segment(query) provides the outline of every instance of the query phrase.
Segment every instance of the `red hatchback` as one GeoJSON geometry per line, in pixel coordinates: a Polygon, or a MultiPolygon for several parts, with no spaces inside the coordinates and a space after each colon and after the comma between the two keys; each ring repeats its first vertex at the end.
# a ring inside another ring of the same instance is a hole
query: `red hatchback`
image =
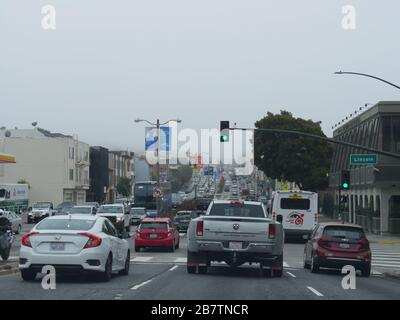
{"type": "Polygon", "coordinates": [[[146,218],[142,220],[142,221],[138,229],[134,240],[135,244],[135,251],[139,252],[141,248],[152,247],[167,247],[172,252],[179,248],[179,244],[180,240],[179,232],[175,229],[170,219],[168,218],[146,218]]]}
{"type": "Polygon", "coordinates": [[[310,268],[313,273],[319,272],[320,268],[341,268],[346,265],[351,265],[360,270],[363,276],[368,277],[371,271],[371,252],[369,243],[362,228],[358,225],[337,223],[320,223],[314,230],[310,239],[306,244],[304,252],[304,268],[310,268]]]}

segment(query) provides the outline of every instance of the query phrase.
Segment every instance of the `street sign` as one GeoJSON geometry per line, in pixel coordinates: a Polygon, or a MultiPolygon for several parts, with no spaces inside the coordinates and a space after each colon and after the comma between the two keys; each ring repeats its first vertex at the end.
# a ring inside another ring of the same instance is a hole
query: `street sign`
{"type": "Polygon", "coordinates": [[[162,195],[162,191],[158,188],[154,188],[153,197],[161,197],[162,195]]]}
{"type": "MultiPolygon", "coordinates": [[[[158,136],[157,128],[155,127],[146,127],[145,130],[145,150],[148,151],[153,151],[157,149],[158,141],[158,136]]],[[[169,127],[160,127],[160,151],[170,151],[171,139],[171,128],[169,127]]]]}
{"type": "Polygon", "coordinates": [[[377,154],[351,154],[350,157],[350,162],[352,165],[375,164],[376,164],[378,159],[377,158],[377,154]]]}

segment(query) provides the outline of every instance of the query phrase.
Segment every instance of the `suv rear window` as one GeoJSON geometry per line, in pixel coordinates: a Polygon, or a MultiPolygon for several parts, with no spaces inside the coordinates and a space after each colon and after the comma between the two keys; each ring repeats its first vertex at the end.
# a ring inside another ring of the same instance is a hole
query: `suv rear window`
{"type": "Polygon", "coordinates": [[[324,230],[323,235],[326,236],[334,238],[357,240],[364,238],[364,233],[362,229],[353,227],[337,226],[329,226],[324,228],[324,230]]]}
{"type": "Polygon", "coordinates": [[[167,223],[163,222],[145,222],[141,224],[140,228],[141,230],[146,229],[144,230],[148,229],[165,230],[167,229],[167,223]]]}
{"type": "Polygon", "coordinates": [[[281,209],[296,210],[309,210],[310,208],[310,200],[308,199],[304,199],[286,198],[282,198],[280,202],[280,205],[281,209]]]}
{"type": "Polygon", "coordinates": [[[214,204],[211,208],[209,215],[212,216],[220,216],[245,217],[264,218],[265,216],[262,206],[258,205],[246,205],[224,204],[214,204]]]}
{"type": "Polygon", "coordinates": [[[93,220],[84,220],[78,219],[80,220],[74,219],[71,220],[67,219],[46,219],[41,222],[36,228],[36,229],[41,230],[75,230],[86,231],[91,229],[95,223],[97,221],[93,220]]]}

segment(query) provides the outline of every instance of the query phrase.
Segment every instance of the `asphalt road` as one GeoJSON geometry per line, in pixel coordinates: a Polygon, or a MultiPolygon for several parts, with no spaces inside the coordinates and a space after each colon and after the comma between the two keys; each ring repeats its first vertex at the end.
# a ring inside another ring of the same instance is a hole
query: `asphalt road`
{"type": "Polygon", "coordinates": [[[18,273],[9,275],[0,276],[0,299],[44,299],[48,300],[57,299],[114,299],[118,300],[131,299],[149,299],[160,300],[171,299],[175,300],[186,299],[217,300],[225,299],[238,300],[253,299],[257,300],[286,299],[344,299],[349,300],[372,299],[400,299],[400,280],[386,278],[376,271],[370,278],[356,277],[356,289],[344,290],[341,285],[343,277],[338,271],[326,270],[318,274],[313,274],[308,270],[303,269],[302,263],[303,243],[285,243],[284,266],[283,278],[265,278],[261,276],[257,265],[247,265],[234,269],[223,264],[212,266],[207,274],[203,275],[187,273],[185,264],[186,258],[186,235],[182,235],[180,248],[173,253],[160,250],[148,250],[137,253],[132,250],[131,270],[129,276],[121,276],[115,275],[111,281],[107,283],[99,282],[92,277],[84,276],[58,276],[56,290],[43,290],[41,284],[41,276],[33,282],[24,282],[18,273]]]}

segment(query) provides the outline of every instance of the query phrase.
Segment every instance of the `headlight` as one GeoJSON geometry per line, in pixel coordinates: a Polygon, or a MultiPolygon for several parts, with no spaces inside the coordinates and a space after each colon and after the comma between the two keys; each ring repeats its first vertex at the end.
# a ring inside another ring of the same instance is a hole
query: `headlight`
{"type": "Polygon", "coordinates": [[[124,218],[123,217],[119,217],[115,220],[118,222],[120,222],[124,221],[124,218]]]}

